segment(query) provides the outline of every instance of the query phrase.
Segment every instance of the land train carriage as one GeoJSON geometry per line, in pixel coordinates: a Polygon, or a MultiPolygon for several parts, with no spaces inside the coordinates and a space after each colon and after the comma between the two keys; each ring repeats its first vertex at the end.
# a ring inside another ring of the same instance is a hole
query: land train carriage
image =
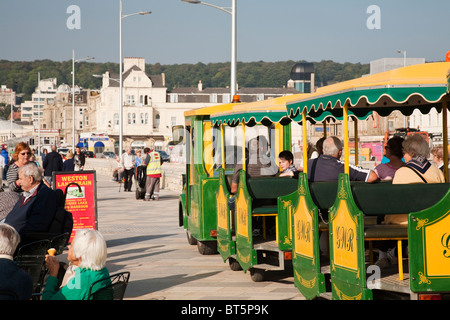
{"type": "MultiPolygon", "coordinates": [[[[292,203],[293,264],[295,285],[308,300],[321,296],[340,300],[385,298],[387,293],[397,298],[425,299],[441,297],[447,297],[450,292],[450,260],[448,244],[450,225],[450,196],[447,167],[444,173],[447,183],[396,185],[389,183],[369,184],[361,182],[350,182],[348,177],[349,163],[348,111],[362,117],[368,112],[375,111],[382,117],[397,109],[405,115],[410,115],[416,107],[423,113],[428,113],[432,107],[442,114],[444,150],[447,150],[448,75],[450,63],[427,63],[398,69],[321,88],[309,96],[287,104],[287,112],[294,121],[299,117],[317,117],[326,112],[344,115],[344,137],[345,173],[341,174],[337,183],[327,182],[308,182],[306,162],[304,166],[304,173],[299,176],[299,190],[289,196],[292,203]],[[372,260],[371,243],[375,240],[398,240],[398,269],[391,270],[377,269],[372,260]],[[408,225],[378,225],[372,218],[386,214],[408,214],[408,225]],[[319,235],[320,231],[329,233],[329,257],[322,257],[319,252],[319,235]],[[321,224],[317,217],[319,210],[327,210],[329,214],[327,224],[321,224]],[[408,252],[402,254],[402,241],[407,241],[408,252]],[[305,234],[304,225],[310,226],[305,234]],[[369,257],[364,256],[368,251],[369,257]]],[[[444,163],[449,161],[446,153],[444,163]]],[[[307,135],[304,130],[304,142],[307,135]]]]}
{"type": "Polygon", "coordinates": [[[179,225],[185,227],[188,241],[191,245],[197,245],[198,249],[201,254],[213,254],[217,253],[217,247],[215,230],[217,225],[216,214],[216,191],[219,185],[219,178],[214,172],[213,161],[214,153],[213,134],[210,121],[210,114],[214,111],[231,109],[234,104],[225,104],[218,106],[197,109],[185,112],[186,166],[186,172],[184,178],[184,182],[183,191],[179,199],[179,225]]]}
{"type": "MultiPolygon", "coordinates": [[[[262,280],[265,270],[283,269],[291,251],[294,284],[307,299],[322,297],[337,299],[367,299],[386,298],[386,293],[395,298],[406,297],[413,299],[430,298],[430,293],[446,297],[450,292],[450,260],[449,256],[450,198],[447,167],[444,173],[448,183],[397,185],[387,182],[372,184],[349,181],[349,117],[364,119],[374,112],[384,117],[396,109],[409,116],[417,107],[425,114],[435,107],[442,115],[444,151],[447,149],[448,72],[450,63],[430,63],[402,68],[321,88],[314,93],[305,94],[246,104],[231,104],[195,110],[186,113],[186,119],[188,160],[184,191],[180,198],[180,224],[186,229],[190,243],[198,242],[200,253],[219,253],[224,261],[228,260],[233,269],[249,270],[253,280],[262,280]],[[307,178],[306,148],[307,134],[305,121],[323,121],[330,118],[343,120],[345,172],[339,176],[338,182],[309,182],[307,178]],[[264,134],[269,142],[270,155],[276,160],[279,151],[290,148],[291,130],[298,122],[303,133],[303,173],[296,179],[271,177],[248,178],[246,174],[245,147],[253,136],[264,134]],[[399,269],[377,270],[372,261],[372,241],[397,240],[399,252],[399,269]],[[239,161],[243,164],[236,196],[234,212],[229,210],[230,180],[234,167],[239,161]],[[375,222],[381,214],[405,214],[409,215],[408,226],[380,225],[375,222]],[[319,248],[320,233],[329,234],[329,256],[321,256],[319,248]],[[253,236],[255,219],[262,220],[265,232],[258,238],[253,236]],[[401,242],[408,242],[408,252],[402,252],[401,242]],[[319,213],[328,212],[328,220],[322,219],[319,213]]],[[[357,145],[357,121],[354,121],[357,145]]]]}
{"type": "Polygon", "coordinates": [[[264,279],[264,275],[267,270],[283,270],[290,265],[291,248],[290,223],[286,212],[281,213],[277,204],[277,198],[282,195],[290,194],[297,189],[298,180],[287,177],[277,177],[273,176],[249,177],[248,172],[249,159],[254,151],[250,145],[252,139],[263,136],[268,143],[266,154],[274,164],[278,165],[278,154],[283,150],[291,150],[291,120],[287,116],[285,107],[287,102],[303,95],[299,94],[269,100],[237,105],[230,110],[212,113],[211,118],[212,126],[218,130],[220,144],[218,152],[223,158],[218,160],[219,184],[217,195],[217,238],[218,250],[224,261],[229,261],[230,267],[234,270],[238,269],[249,270],[253,281],[260,281],[264,279]],[[231,189],[231,180],[236,163],[229,162],[234,159],[231,155],[235,149],[231,148],[230,155],[230,146],[237,147],[239,155],[236,162],[243,165],[239,175],[239,183],[235,197],[235,211],[229,209],[228,201],[231,189]],[[259,230],[260,234],[254,234],[255,230],[259,230]]]}

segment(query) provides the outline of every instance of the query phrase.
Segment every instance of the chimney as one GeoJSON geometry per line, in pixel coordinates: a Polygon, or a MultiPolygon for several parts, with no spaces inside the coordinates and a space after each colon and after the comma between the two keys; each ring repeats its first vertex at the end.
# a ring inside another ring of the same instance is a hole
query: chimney
{"type": "Polygon", "coordinates": [[[201,80],[199,80],[198,86],[198,90],[201,91],[203,90],[203,86],[201,80]]]}

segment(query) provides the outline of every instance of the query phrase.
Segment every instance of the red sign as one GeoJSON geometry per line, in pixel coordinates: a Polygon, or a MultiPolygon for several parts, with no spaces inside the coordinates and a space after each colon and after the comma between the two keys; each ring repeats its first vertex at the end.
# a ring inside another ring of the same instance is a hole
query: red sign
{"type": "Polygon", "coordinates": [[[61,189],[65,195],[65,209],[73,214],[73,231],[70,239],[70,243],[77,229],[97,229],[97,210],[96,187],[96,182],[95,171],[73,171],[69,172],[53,172],[53,187],[56,189],[61,189]]]}
{"type": "Polygon", "coordinates": [[[446,55],[446,62],[450,62],[450,50],[449,50],[446,55]]]}

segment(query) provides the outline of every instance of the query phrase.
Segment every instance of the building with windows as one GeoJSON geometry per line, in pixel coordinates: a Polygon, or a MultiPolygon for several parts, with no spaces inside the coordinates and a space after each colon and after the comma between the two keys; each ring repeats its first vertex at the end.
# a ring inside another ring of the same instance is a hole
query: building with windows
{"type": "Polygon", "coordinates": [[[39,116],[42,120],[43,114],[43,109],[46,104],[53,105],[57,90],[57,78],[50,78],[48,79],[41,79],[32,96],[32,101],[24,101],[21,105],[21,117],[22,121],[33,122],[37,127],[37,122],[39,122],[39,116]]]}

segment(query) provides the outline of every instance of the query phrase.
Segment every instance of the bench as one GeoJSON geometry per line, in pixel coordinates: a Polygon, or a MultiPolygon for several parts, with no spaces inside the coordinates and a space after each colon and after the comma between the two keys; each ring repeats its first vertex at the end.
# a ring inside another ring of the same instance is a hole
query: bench
{"type": "Polygon", "coordinates": [[[291,193],[297,190],[298,186],[298,180],[290,177],[279,177],[268,176],[264,177],[258,177],[248,178],[246,181],[248,192],[252,199],[252,216],[257,217],[263,217],[263,238],[266,239],[266,230],[265,221],[266,217],[272,216],[275,217],[276,226],[278,231],[278,215],[277,198],[291,193]]]}

